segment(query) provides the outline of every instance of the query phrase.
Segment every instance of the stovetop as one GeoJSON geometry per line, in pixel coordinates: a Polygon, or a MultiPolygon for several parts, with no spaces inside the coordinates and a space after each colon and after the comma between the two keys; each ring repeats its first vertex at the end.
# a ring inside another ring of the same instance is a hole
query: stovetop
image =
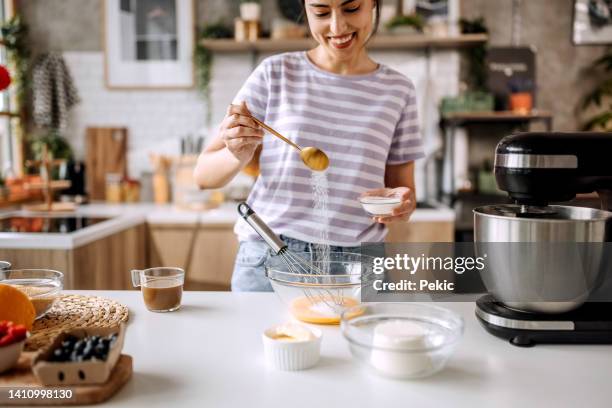
{"type": "Polygon", "coordinates": [[[107,218],[80,216],[60,216],[12,215],[0,219],[0,232],[23,233],[71,233],[99,223],[109,219],[107,218]]]}

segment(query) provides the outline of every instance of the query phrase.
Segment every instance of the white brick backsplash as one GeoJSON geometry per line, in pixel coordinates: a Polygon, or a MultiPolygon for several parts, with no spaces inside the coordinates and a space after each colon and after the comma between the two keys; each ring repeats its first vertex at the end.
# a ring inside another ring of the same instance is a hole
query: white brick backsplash
{"type": "MultiPolygon", "coordinates": [[[[128,166],[131,177],[139,177],[141,172],[152,170],[148,158],[149,152],[162,152],[168,154],[178,154],[180,148],[179,139],[184,135],[201,131],[205,123],[205,104],[196,90],[172,90],[132,91],[107,89],[104,83],[104,55],[100,52],[65,52],[64,57],[72,74],[82,100],[73,110],[66,134],[80,159],[85,156],[85,128],[92,126],[123,126],[129,128],[128,166]]],[[[438,129],[438,107],[441,96],[457,95],[459,87],[459,54],[455,51],[433,51],[428,65],[425,52],[419,51],[404,52],[379,51],[371,53],[373,58],[403,73],[413,81],[417,90],[422,128],[428,152],[435,151],[442,141],[438,129]]],[[[227,107],[251,71],[252,59],[251,54],[216,54],[214,58],[213,75],[210,86],[211,91],[213,124],[219,123],[224,116],[227,107]]],[[[422,191],[424,160],[418,166],[417,188],[422,191]]],[[[461,168],[468,165],[460,162],[456,164],[461,168]]]]}

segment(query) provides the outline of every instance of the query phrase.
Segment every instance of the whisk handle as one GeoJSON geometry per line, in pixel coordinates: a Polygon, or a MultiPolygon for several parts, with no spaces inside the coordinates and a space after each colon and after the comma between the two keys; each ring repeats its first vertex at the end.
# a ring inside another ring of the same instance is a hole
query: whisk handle
{"type": "Polygon", "coordinates": [[[241,216],[261,237],[270,247],[273,251],[277,254],[287,246],[265,223],[253,210],[249,205],[243,202],[238,205],[238,212],[241,216]]]}

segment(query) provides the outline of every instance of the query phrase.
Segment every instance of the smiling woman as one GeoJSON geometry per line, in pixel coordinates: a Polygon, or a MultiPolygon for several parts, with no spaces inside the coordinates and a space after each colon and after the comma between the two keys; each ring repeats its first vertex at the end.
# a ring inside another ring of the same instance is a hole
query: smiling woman
{"type": "Polygon", "coordinates": [[[312,36],[321,46],[311,51],[310,56],[315,62],[332,71],[343,74],[356,74],[373,71],[375,64],[368,58],[364,47],[371,37],[377,30],[380,17],[380,1],[372,0],[302,0],[303,5],[312,36]],[[355,72],[348,72],[347,67],[352,67],[355,72]]]}
{"type": "MultiPolygon", "coordinates": [[[[414,160],[424,156],[418,125],[415,88],[410,80],[398,72],[371,59],[365,46],[377,27],[380,2],[373,0],[306,0],[302,2],[312,37],[319,43],[315,48],[305,52],[290,52],[266,58],[254,71],[234,99],[220,128],[219,134],[200,155],[195,171],[196,181],[204,188],[217,188],[227,183],[255,158],[259,163],[260,173],[247,202],[295,252],[315,252],[321,245],[330,245],[330,252],[355,252],[362,242],[382,242],[387,232],[386,223],[408,220],[416,206],[414,183],[414,160]],[[327,217],[321,217],[311,186],[311,173],[291,147],[276,138],[263,136],[263,131],[251,117],[264,122],[300,146],[317,146],[329,155],[329,166],[325,173],[328,189],[327,217]],[[397,204],[389,214],[372,217],[361,208],[359,197],[365,195],[395,197],[397,204]],[[258,158],[254,152],[261,146],[261,153],[258,158]]],[[[240,243],[232,280],[232,290],[272,290],[263,268],[270,255],[266,245],[246,222],[239,221],[235,227],[240,243]]]]}

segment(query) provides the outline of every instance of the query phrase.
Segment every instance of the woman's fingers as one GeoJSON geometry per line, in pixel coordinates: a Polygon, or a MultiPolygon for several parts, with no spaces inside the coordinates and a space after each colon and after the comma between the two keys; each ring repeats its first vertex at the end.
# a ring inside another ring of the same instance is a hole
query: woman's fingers
{"type": "Polygon", "coordinates": [[[237,114],[249,116],[251,115],[251,113],[248,108],[245,101],[243,101],[239,104],[231,104],[228,108],[227,114],[237,114]]]}
{"type": "Polygon", "coordinates": [[[241,126],[248,127],[254,129],[260,129],[259,125],[249,116],[242,115],[234,113],[227,116],[224,120],[222,126],[226,129],[230,129],[234,127],[241,126]]]}
{"type": "Polygon", "coordinates": [[[243,150],[248,148],[249,149],[259,144],[260,143],[260,139],[252,137],[244,137],[240,138],[235,138],[228,140],[227,144],[230,149],[243,150]]]}
{"type": "Polygon", "coordinates": [[[249,127],[241,126],[238,126],[227,129],[224,133],[224,137],[227,139],[241,138],[248,137],[256,138],[259,140],[264,136],[263,130],[259,129],[254,129],[249,127]]]}
{"type": "Polygon", "coordinates": [[[413,194],[413,190],[411,188],[407,187],[397,188],[396,194],[399,194],[400,199],[404,201],[404,200],[408,200],[412,198],[413,194]]]}
{"type": "Polygon", "coordinates": [[[412,211],[399,215],[383,216],[379,216],[373,217],[373,221],[378,223],[387,224],[397,222],[404,222],[408,221],[411,215],[412,211]]]}
{"type": "Polygon", "coordinates": [[[255,129],[260,129],[259,125],[252,119],[250,111],[247,107],[246,102],[243,101],[240,105],[233,104],[228,107],[225,119],[223,125],[227,129],[232,128],[238,126],[242,126],[249,127],[255,129]]]}
{"type": "Polygon", "coordinates": [[[411,213],[415,208],[416,206],[413,199],[412,198],[408,198],[408,199],[403,200],[397,207],[393,209],[392,214],[394,216],[399,216],[411,213]]]}
{"type": "Polygon", "coordinates": [[[379,189],[369,190],[362,193],[361,195],[362,197],[369,196],[387,196],[388,193],[390,189],[385,188],[381,188],[379,189]]]}

